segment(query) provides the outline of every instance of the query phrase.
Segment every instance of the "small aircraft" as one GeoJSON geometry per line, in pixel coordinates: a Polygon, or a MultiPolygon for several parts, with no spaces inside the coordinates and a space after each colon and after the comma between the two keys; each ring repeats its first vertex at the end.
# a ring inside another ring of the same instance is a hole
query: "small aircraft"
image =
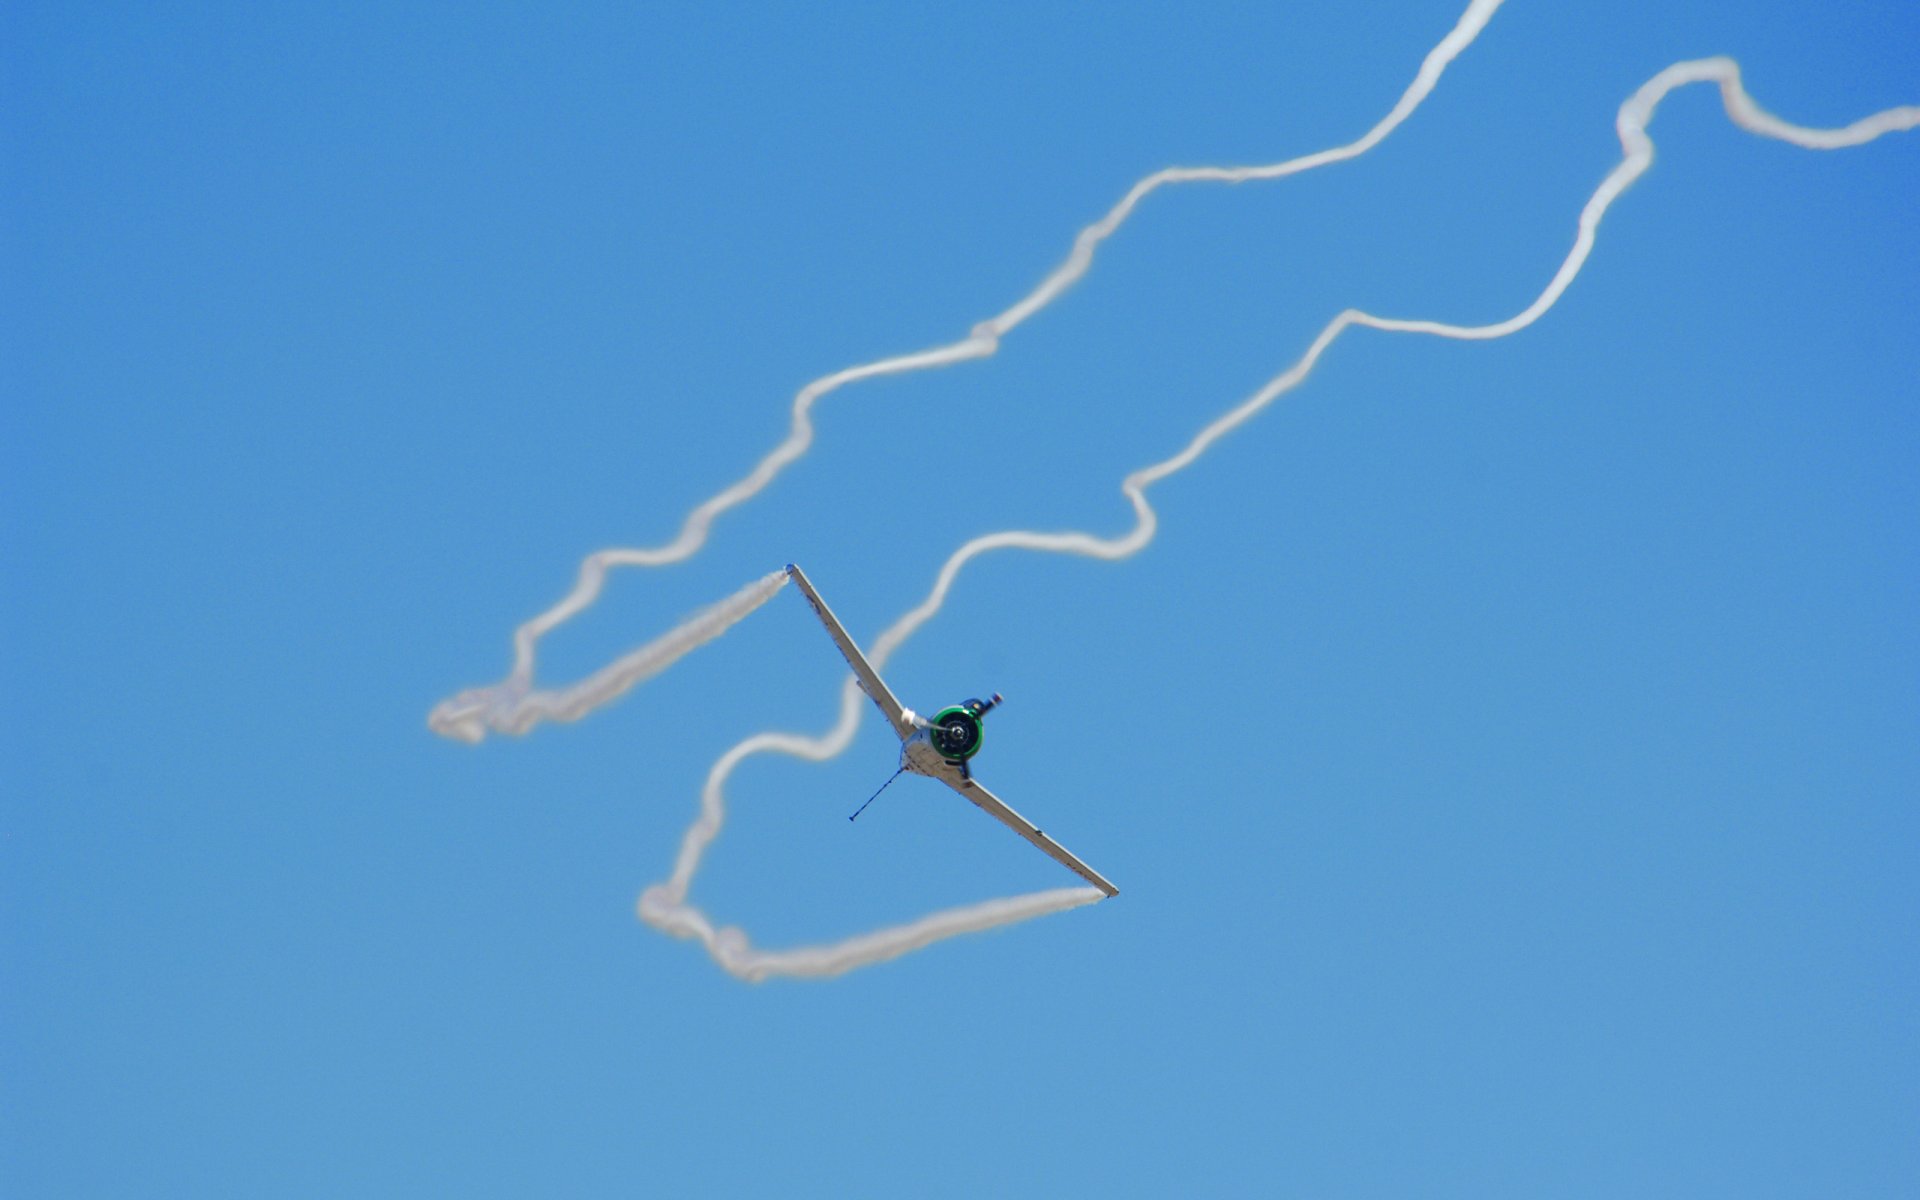
{"type": "Polygon", "coordinates": [[[979,752],[983,741],[982,718],[1003,699],[997,692],[987,700],[972,699],[940,710],[929,720],[900,704],[798,566],[789,562],[785,569],[802,591],[852,669],[862,690],[876,703],[902,742],[900,766],[894,777],[908,771],[938,779],[1111,898],[1118,889],[973,779],[968,762],[979,752]]]}

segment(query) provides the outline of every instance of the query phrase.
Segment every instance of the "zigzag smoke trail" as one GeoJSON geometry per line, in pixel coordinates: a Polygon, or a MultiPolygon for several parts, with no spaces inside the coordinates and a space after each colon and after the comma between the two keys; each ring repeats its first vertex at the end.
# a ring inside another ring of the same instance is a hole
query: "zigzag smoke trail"
{"type": "MultiPolygon", "coordinates": [[[[1206,180],[1230,182],[1275,178],[1354,157],[1377,145],[1426,97],[1449,62],[1477,36],[1502,0],[1474,0],[1453,30],[1428,55],[1418,74],[1389,115],[1355,143],[1265,167],[1167,169],[1139,181],[1103,219],[1081,231],[1068,258],[1026,298],[952,345],[853,367],[815,381],[797,394],[791,435],[744,478],[693,510],[675,541],[654,549],[601,551],[585,560],[572,593],[516,631],[514,671],[500,684],[463,692],[435,707],[428,724],[446,736],[478,742],[486,730],[522,734],[543,718],[570,721],[611,700],[741,619],[780,590],[785,574],[768,575],[571,688],[533,691],[534,647],[540,637],[594,602],[610,566],[663,565],[689,558],[704,542],[714,516],[751,498],[811,444],[810,406],[823,395],[857,379],[946,366],[995,353],[1000,337],[1055,299],[1089,270],[1096,246],[1114,233],[1145,195],[1164,184],[1206,180]]],[[[1304,381],[1336,338],[1353,326],[1466,340],[1503,338],[1532,324],[1554,305],[1584,266],[1609,206],[1653,164],[1653,144],[1646,131],[1658,105],[1673,90],[1694,83],[1715,83],[1730,121],[1743,130],[1810,149],[1841,149],[1920,126],[1920,105],[1889,108],[1837,129],[1803,128],[1766,113],[1744,89],[1734,60],[1716,57],[1673,64],[1650,79],[1619,108],[1616,125],[1624,154],[1581,209],[1573,246],[1544,289],[1528,306],[1503,321],[1478,326],[1386,317],[1348,308],[1329,321],[1298,360],[1236,406],[1205,425],[1179,453],[1127,475],[1120,487],[1135,512],[1133,528],[1114,538],[1079,532],[1002,531],[968,540],[945,561],[928,596],[875,639],[868,655],[878,668],[941,609],[963,566],[995,550],[1016,549],[1116,560],[1136,554],[1156,536],[1157,516],[1145,497],[1147,488],[1195,463],[1213,444],[1304,381]]],[[[756,950],[739,928],[719,928],[686,897],[703,856],[725,821],[725,784],[738,763],[758,753],[780,753],[818,762],[832,757],[850,745],[866,700],[849,676],[834,727],[818,737],[772,732],[756,734],[732,747],[709,769],[699,813],[686,832],[671,876],[641,894],[638,915],[665,933],[701,941],[718,964],[740,979],[830,976],[902,955],[956,934],[974,932],[1098,901],[1097,888],[1065,888],[966,905],[834,943],[776,952],[756,950]]]]}

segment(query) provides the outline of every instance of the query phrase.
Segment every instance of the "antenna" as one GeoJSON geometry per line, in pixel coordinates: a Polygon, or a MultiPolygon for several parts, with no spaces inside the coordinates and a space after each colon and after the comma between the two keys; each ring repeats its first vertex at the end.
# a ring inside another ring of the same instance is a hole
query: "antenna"
{"type": "Polygon", "coordinates": [[[854,821],[877,796],[882,792],[902,773],[907,769],[905,763],[864,803],[860,807],[857,811],[848,818],[850,822],[854,821]]]}

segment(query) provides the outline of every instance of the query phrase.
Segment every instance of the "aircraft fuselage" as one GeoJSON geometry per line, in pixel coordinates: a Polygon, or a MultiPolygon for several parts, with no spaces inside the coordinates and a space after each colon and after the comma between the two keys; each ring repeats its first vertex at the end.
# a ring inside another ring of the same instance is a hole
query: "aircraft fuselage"
{"type": "Polygon", "coordinates": [[[901,764],[910,772],[939,778],[954,770],[957,764],[951,763],[933,746],[929,730],[923,727],[902,744],[901,764]]]}

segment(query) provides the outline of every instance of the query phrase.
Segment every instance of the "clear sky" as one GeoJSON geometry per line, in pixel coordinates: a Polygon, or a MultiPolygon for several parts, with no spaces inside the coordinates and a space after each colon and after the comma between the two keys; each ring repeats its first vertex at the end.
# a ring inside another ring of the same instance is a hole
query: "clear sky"
{"type": "MultiPolygon", "coordinates": [[[[1010,552],[979,559],[888,675],[916,708],[1000,689],[979,775],[1123,888],[1119,899],[939,945],[832,981],[743,983],[634,919],[638,892],[666,874],[714,757],[756,730],[828,728],[845,670],[791,588],[718,641],[588,720],[465,747],[426,729],[435,702],[507,672],[512,628],[562,596],[587,552],[668,541],[687,512],[780,442],[795,389],[840,367],[951,341],[1023,296],[1133,181],[1161,166],[1271,162],[1352,140],[1386,113],[1460,6],[1380,6],[718,6],[489,9],[7,6],[0,32],[0,1192],[25,1197],[696,1195],[1914,1196],[1920,1166],[1920,133],[1823,154],[1740,133],[1705,87],[1674,94],[1655,120],[1656,166],[1611,211],[1586,270],[1539,325],[1477,345],[1354,330],[1303,386],[1155,492],[1159,539],[1120,564],[1010,552]]],[[[1673,60],[1731,54],[1767,109],[1821,127],[1920,99],[1920,16],[1911,4],[1513,3],[1398,132],[1365,158],[1288,180],[1153,195],[1075,289],[978,363],[850,387],[821,402],[816,446],[681,566],[616,574],[600,604],[541,645],[544,681],[576,679],[755,577],[797,559],[862,639],[917,603],[962,540],[1004,528],[1127,530],[1119,484],[1290,364],[1340,309],[1485,323],[1523,308],[1567,253],[1580,205],[1619,157],[1615,109],[1673,60]]],[[[773,949],[1074,880],[931,780],[902,779],[853,827],[844,818],[894,767],[890,736],[874,713],[834,762],[749,761],[693,898],[773,949]]]]}

